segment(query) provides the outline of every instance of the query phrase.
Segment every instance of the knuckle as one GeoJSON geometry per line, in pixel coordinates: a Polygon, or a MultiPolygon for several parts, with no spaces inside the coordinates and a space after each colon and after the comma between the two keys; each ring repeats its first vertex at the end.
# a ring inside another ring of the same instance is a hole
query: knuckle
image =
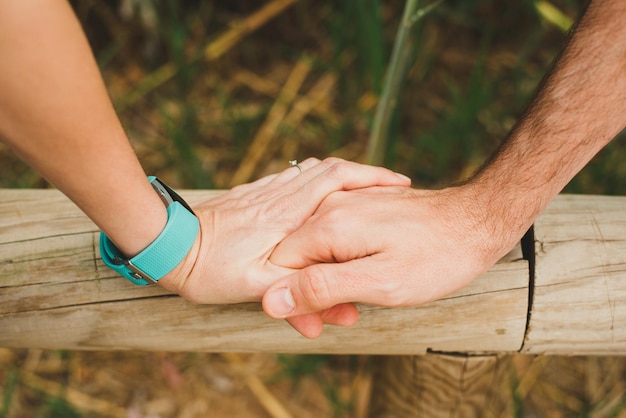
{"type": "Polygon", "coordinates": [[[331,286],[327,276],[324,270],[314,266],[305,270],[303,275],[300,279],[300,287],[304,301],[309,307],[318,308],[324,308],[332,305],[332,297],[331,286]]]}
{"type": "Polygon", "coordinates": [[[330,165],[326,171],[327,175],[333,180],[339,182],[343,182],[343,181],[347,174],[348,168],[348,163],[344,161],[339,161],[330,165]]]}
{"type": "MultiPolygon", "coordinates": [[[[344,225],[350,224],[354,219],[354,212],[351,213],[349,209],[339,206],[333,206],[332,209],[325,211],[321,217],[323,218],[320,223],[325,226],[335,229],[344,225]]],[[[328,202],[327,204],[331,205],[335,202],[332,195],[327,198],[328,202]]]]}
{"type": "Polygon", "coordinates": [[[385,306],[396,307],[402,306],[406,306],[410,305],[410,300],[409,298],[410,294],[407,290],[402,281],[390,280],[392,281],[387,281],[381,284],[379,291],[385,306]]]}
{"type": "Polygon", "coordinates": [[[311,166],[319,164],[322,161],[317,158],[313,157],[310,157],[306,159],[300,164],[305,165],[311,165],[311,166]]]}
{"type": "Polygon", "coordinates": [[[323,160],[323,163],[330,166],[343,163],[346,163],[346,160],[336,157],[328,157],[323,160]]]}

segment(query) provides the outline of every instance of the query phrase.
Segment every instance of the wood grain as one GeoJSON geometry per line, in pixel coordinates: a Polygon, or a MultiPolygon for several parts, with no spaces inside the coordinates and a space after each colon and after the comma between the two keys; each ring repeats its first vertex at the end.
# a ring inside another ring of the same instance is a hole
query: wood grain
{"type": "Polygon", "coordinates": [[[370,418],[420,417],[439,418],[460,418],[513,416],[512,403],[513,396],[502,395],[503,391],[509,390],[509,369],[510,357],[500,355],[476,356],[428,354],[424,356],[383,356],[375,358],[376,365],[373,390],[370,407],[370,418]]]}
{"type": "Polygon", "coordinates": [[[584,196],[562,195],[553,201],[535,224],[536,254],[535,281],[530,325],[522,353],[623,355],[626,351],[626,198],[606,196],[584,196]]]}
{"type": "MultiPolygon", "coordinates": [[[[262,311],[258,303],[204,306],[194,305],[157,287],[138,287],[117,276],[102,264],[98,250],[98,233],[94,225],[67,199],[56,190],[5,190],[0,191],[0,346],[34,348],[99,350],[130,350],[244,352],[423,354],[428,350],[474,352],[512,352],[520,349],[525,331],[528,295],[528,262],[517,257],[503,261],[466,288],[442,300],[413,308],[389,309],[360,305],[361,320],[352,328],[328,327],[321,338],[312,341],[302,337],[284,322],[270,319],[262,311]]],[[[187,200],[194,201],[215,196],[217,191],[188,191],[182,193],[187,200]]]]}

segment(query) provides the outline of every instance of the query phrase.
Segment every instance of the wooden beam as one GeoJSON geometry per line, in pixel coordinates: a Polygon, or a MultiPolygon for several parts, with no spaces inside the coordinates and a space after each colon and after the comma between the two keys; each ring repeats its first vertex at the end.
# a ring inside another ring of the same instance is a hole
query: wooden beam
{"type": "Polygon", "coordinates": [[[471,417],[513,417],[513,395],[507,396],[503,393],[510,392],[510,369],[511,355],[496,355],[476,356],[429,354],[421,356],[390,356],[374,357],[375,371],[369,414],[370,418],[421,417],[430,418],[471,417]]]}
{"type": "MultiPolygon", "coordinates": [[[[0,346],[11,347],[83,350],[122,350],[127,349],[176,351],[332,353],[403,354],[425,354],[427,350],[465,352],[515,352],[522,346],[526,325],[529,282],[527,262],[514,254],[464,289],[442,300],[413,308],[389,309],[360,305],[361,319],[356,326],[349,328],[328,327],[321,338],[312,341],[302,337],[284,322],[268,318],[257,303],[205,306],[194,305],[157,287],[138,287],[117,276],[99,260],[97,228],[67,199],[56,190],[0,190],[0,331],[0,346]]],[[[216,191],[188,191],[182,193],[188,201],[194,201],[215,196],[216,191]]]]}
{"type": "Polygon", "coordinates": [[[626,197],[562,195],[551,203],[535,224],[535,273],[532,309],[529,328],[522,352],[537,354],[568,354],[623,355],[626,351],[626,197]]]}
{"type": "MultiPolygon", "coordinates": [[[[250,351],[403,354],[423,354],[428,350],[446,352],[512,352],[562,354],[622,354],[626,348],[626,227],[625,197],[559,195],[535,224],[536,251],[534,287],[529,289],[526,262],[517,258],[505,260],[466,288],[440,301],[415,308],[387,309],[361,305],[362,318],[357,326],[349,329],[329,327],[322,339],[310,341],[301,337],[282,322],[266,318],[257,303],[226,306],[195,306],[156,287],[136,287],[117,277],[99,262],[97,228],[69,201],[55,190],[0,190],[0,330],[0,346],[15,347],[83,349],[134,349],[188,351],[250,351]],[[526,305],[529,290],[533,292],[531,317],[526,330],[526,305]]],[[[220,192],[192,191],[183,193],[190,201],[208,198],[220,192]]]]}

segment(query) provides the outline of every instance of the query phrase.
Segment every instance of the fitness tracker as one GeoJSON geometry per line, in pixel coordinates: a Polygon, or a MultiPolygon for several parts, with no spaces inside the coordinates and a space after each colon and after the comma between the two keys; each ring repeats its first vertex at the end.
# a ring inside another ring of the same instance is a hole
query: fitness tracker
{"type": "Polygon", "coordinates": [[[170,272],[185,258],[195,241],[199,231],[199,222],[192,210],[179,195],[156,177],[151,176],[147,178],[167,208],[168,219],[165,227],[158,237],[144,250],[130,259],[126,258],[102,231],[100,235],[100,250],[102,259],[105,264],[132,282],[138,285],[146,285],[155,283],[170,272]]]}

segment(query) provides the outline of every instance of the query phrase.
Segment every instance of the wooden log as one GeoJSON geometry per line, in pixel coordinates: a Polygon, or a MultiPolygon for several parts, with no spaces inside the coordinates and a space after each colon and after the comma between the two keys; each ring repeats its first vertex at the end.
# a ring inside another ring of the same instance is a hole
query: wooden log
{"type": "Polygon", "coordinates": [[[513,396],[506,396],[502,393],[510,390],[510,356],[502,355],[475,356],[457,355],[427,354],[422,356],[386,356],[374,357],[375,367],[374,383],[369,412],[371,418],[419,417],[438,418],[449,418],[453,417],[466,418],[477,417],[484,418],[493,417],[514,416],[512,402],[513,396]]]}
{"type": "Polygon", "coordinates": [[[522,352],[541,354],[568,354],[623,355],[626,350],[626,198],[611,196],[585,196],[563,195],[551,203],[535,224],[535,271],[532,308],[527,335],[522,352]]]}
{"type": "MultiPolygon", "coordinates": [[[[137,287],[117,276],[102,264],[98,250],[98,233],[94,225],[67,199],[56,190],[4,190],[0,191],[0,346],[12,347],[85,350],[118,350],[129,349],[171,351],[336,353],[397,354],[425,354],[427,350],[466,352],[514,352],[521,348],[526,327],[529,284],[527,262],[516,256],[503,261],[466,288],[442,300],[414,308],[388,309],[360,304],[361,320],[352,328],[328,327],[321,338],[312,341],[302,337],[283,321],[272,320],[265,315],[258,303],[209,306],[194,305],[157,287],[137,287]]],[[[208,198],[219,192],[189,191],[181,193],[190,201],[208,198]]]]}

